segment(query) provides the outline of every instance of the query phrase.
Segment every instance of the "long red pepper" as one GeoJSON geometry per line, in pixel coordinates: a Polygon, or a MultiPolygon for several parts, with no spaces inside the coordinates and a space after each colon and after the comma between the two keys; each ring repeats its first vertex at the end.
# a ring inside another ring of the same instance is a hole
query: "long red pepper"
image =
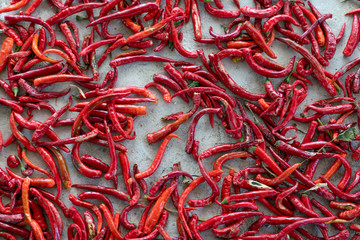
{"type": "Polygon", "coordinates": [[[157,170],[161,163],[165,152],[166,147],[171,139],[175,137],[176,138],[180,138],[175,134],[168,134],[164,139],[164,140],[160,146],[158,152],[155,157],[150,167],[142,172],[136,174],[135,177],[136,179],[140,179],[145,178],[150,176],[157,170]]]}
{"type": "Polygon", "coordinates": [[[164,191],[158,199],[153,206],[151,211],[148,216],[145,222],[144,228],[144,232],[148,234],[149,234],[156,224],[167,201],[174,190],[176,186],[175,184],[164,191]]]}
{"type": "Polygon", "coordinates": [[[307,50],[300,45],[289,39],[281,38],[277,38],[277,39],[286,44],[293,49],[298,52],[309,61],[309,62],[314,68],[314,76],[320,83],[329,94],[334,97],[337,93],[337,92],[333,84],[326,78],[325,73],[323,68],[315,57],[310,54],[307,50]]]}

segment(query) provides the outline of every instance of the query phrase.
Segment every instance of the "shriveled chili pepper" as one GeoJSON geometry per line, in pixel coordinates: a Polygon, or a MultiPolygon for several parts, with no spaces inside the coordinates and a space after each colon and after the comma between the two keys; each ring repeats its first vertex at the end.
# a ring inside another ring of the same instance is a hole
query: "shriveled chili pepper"
{"type": "MultiPolygon", "coordinates": [[[[315,35],[318,42],[319,46],[324,46],[325,44],[325,37],[323,32],[320,26],[316,26],[314,30],[315,31],[315,35]]],[[[299,3],[299,7],[307,18],[312,23],[310,24],[314,24],[317,20],[317,19],[312,12],[300,4],[299,3]]]]}
{"type": "Polygon", "coordinates": [[[72,99],[70,96],[67,104],[63,107],[54,113],[54,114],[41,124],[38,127],[33,134],[31,141],[36,143],[42,136],[44,136],[48,128],[54,124],[58,119],[60,116],[64,114],[64,112],[68,110],[72,103],[72,99]]]}
{"type": "Polygon", "coordinates": [[[229,11],[231,10],[226,10],[215,8],[208,2],[204,2],[204,6],[206,11],[213,16],[220,18],[232,18],[240,16],[241,12],[241,10],[237,10],[229,11]]]}
{"type": "Polygon", "coordinates": [[[63,226],[63,222],[57,210],[53,204],[53,203],[48,200],[42,196],[42,195],[39,191],[34,188],[31,188],[30,191],[38,200],[40,205],[42,206],[45,211],[45,212],[49,218],[50,222],[51,229],[53,233],[54,237],[54,239],[60,239],[61,233],[62,235],[63,226]]]}
{"type": "Polygon", "coordinates": [[[326,78],[324,70],[316,58],[312,55],[304,48],[298,44],[289,39],[281,38],[276,38],[290,47],[299,52],[302,56],[308,60],[310,64],[314,67],[314,76],[331,96],[335,96],[337,93],[335,88],[333,84],[326,78]]]}
{"type": "Polygon", "coordinates": [[[274,78],[279,78],[287,76],[292,70],[295,62],[295,57],[290,60],[289,64],[284,70],[280,71],[275,71],[263,68],[259,65],[256,62],[253,58],[251,54],[251,50],[247,48],[246,47],[243,51],[245,59],[249,66],[257,73],[264,76],[274,78]]]}
{"type": "Polygon", "coordinates": [[[127,194],[116,189],[102,186],[87,184],[75,184],[71,186],[73,187],[83,189],[88,189],[86,190],[94,191],[102,193],[111,195],[121,200],[125,201],[129,200],[129,196],[127,194]]]}
{"type": "Polygon", "coordinates": [[[343,54],[346,56],[351,56],[355,49],[358,43],[360,36],[359,26],[360,24],[358,16],[355,14],[353,14],[353,18],[352,27],[351,31],[350,36],[345,47],[343,51],[343,54]]]}
{"type": "MultiPolygon", "coordinates": [[[[335,36],[332,31],[330,27],[326,22],[327,21],[322,21],[324,22],[320,23],[326,37],[326,46],[324,54],[324,57],[327,59],[332,59],[335,53],[336,49],[336,41],[335,36]]],[[[321,16],[320,12],[316,9],[314,5],[309,1],[308,4],[309,6],[316,18],[320,18],[321,16]]]]}
{"type": "Polygon", "coordinates": [[[29,140],[18,130],[15,121],[14,116],[12,113],[10,116],[10,126],[11,130],[15,137],[16,138],[21,142],[22,142],[27,149],[31,151],[35,151],[35,147],[32,145],[31,144],[29,140]]]}

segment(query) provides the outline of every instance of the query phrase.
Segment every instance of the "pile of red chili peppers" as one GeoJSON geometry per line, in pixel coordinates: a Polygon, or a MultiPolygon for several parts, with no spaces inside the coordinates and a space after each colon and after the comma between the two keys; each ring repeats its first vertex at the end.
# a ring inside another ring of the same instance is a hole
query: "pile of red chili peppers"
{"type": "MultiPolygon", "coordinates": [[[[336,37],[327,20],[333,15],[320,12],[310,1],[254,0],[255,7],[242,6],[238,0],[234,0],[235,10],[227,10],[222,1],[172,0],[148,2],[117,0],[98,1],[82,0],[47,0],[13,0],[8,7],[0,9],[0,13],[6,13],[0,25],[1,33],[6,35],[0,51],[0,71],[8,76],[0,84],[7,97],[0,97],[0,104],[10,108],[9,122],[12,136],[0,136],[1,148],[16,144],[17,152],[7,156],[7,167],[0,169],[0,236],[6,239],[63,239],[67,232],[68,239],[166,239],[326,239],[360,239],[360,225],[356,223],[360,213],[360,191],[355,189],[360,182],[360,169],[352,170],[352,163],[360,159],[360,147],[357,143],[360,138],[360,106],[355,96],[360,90],[360,56],[349,62],[334,73],[326,69],[334,55],[345,31],[345,23],[336,37]],[[121,143],[137,140],[134,127],[136,118],[147,114],[147,102],[156,104],[157,100],[150,87],[162,93],[164,102],[170,103],[176,96],[189,105],[190,111],[173,113],[162,118],[167,123],[156,131],[147,134],[148,143],[162,142],[149,168],[142,171],[127,156],[128,149],[121,143]],[[161,165],[168,144],[185,122],[189,122],[185,151],[198,164],[201,175],[196,177],[191,173],[181,170],[181,163],[174,164],[171,171],[155,180],[153,175],[161,165]],[[118,87],[119,66],[140,61],[164,63],[164,74],[159,73],[144,87],[125,86],[118,87]],[[237,64],[244,62],[256,73],[266,78],[263,91],[253,93],[242,87],[229,75],[222,61],[229,57],[237,64]],[[218,123],[232,141],[198,152],[202,143],[195,138],[196,125],[204,115],[208,116],[211,127],[218,123]],[[195,41],[205,46],[214,44],[219,50],[206,56],[203,50],[189,51],[182,44],[182,27],[192,21],[195,41]],[[49,99],[66,97],[72,89],[57,92],[47,91],[46,87],[68,81],[78,86],[80,94],[74,98],[70,96],[66,104],[57,110],[49,103],[49,99]],[[210,38],[203,38],[200,13],[230,20],[223,35],[209,28],[210,38]],[[302,57],[293,57],[286,67],[276,62],[277,55],[270,46],[277,40],[302,57]],[[107,147],[110,158],[109,162],[81,152],[81,144],[85,143],[107,147]],[[317,80],[330,97],[302,106],[313,82],[317,80]],[[110,181],[109,186],[72,183],[69,167],[74,167],[83,177],[110,181]],[[161,51],[168,46],[190,61],[177,60],[152,53],[161,51]],[[55,14],[46,20],[36,17],[36,10],[48,3],[55,14]],[[133,35],[123,32],[109,33],[109,23],[118,19],[133,35]],[[194,199],[192,193],[205,184],[211,188],[211,195],[202,199],[194,199]],[[207,219],[201,219],[201,210],[211,205],[218,210],[218,214],[207,219]],[[76,21],[88,21],[89,34],[81,39],[76,21]],[[61,139],[56,132],[59,127],[71,127],[71,135],[61,139]],[[307,128],[303,138],[297,137],[294,132],[300,131],[295,123],[305,124],[307,128]],[[37,121],[35,110],[51,113],[45,121],[37,121]],[[132,210],[142,212],[135,224],[127,219],[132,210]],[[170,229],[167,223],[170,214],[175,216],[177,231],[170,229]],[[100,82],[103,66],[109,59],[111,69],[100,82]],[[248,161],[246,169],[236,169],[236,161],[248,161]],[[72,188],[83,189],[79,195],[68,194],[63,189],[68,190],[72,188]],[[281,225],[280,231],[270,233],[265,228],[269,226],[281,225]],[[317,166],[326,160],[327,172],[321,172],[317,166]],[[75,118],[62,118],[68,111],[77,113],[75,118]],[[213,169],[206,169],[204,161],[213,161],[213,169]],[[116,212],[118,202],[126,203],[126,207],[116,212]],[[68,206],[62,200],[67,196],[72,204],[68,206]],[[67,166],[66,157],[72,160],[74,166],[67,166]],[[334,175],[341,176],[339,182],[332,179],[334,175]],[[113,56],[112,52],[121,50],[120,54],[113,56]],[[84,18],[77,14],[82,12],[88,16],[84,18]],[[124,192],[117,189],[124,187],[124,192]]],[[[343,52],[346,57],[352,55],[360,39],[359,8],[346,13],[353,17],[352,29],[343,52]]]]}

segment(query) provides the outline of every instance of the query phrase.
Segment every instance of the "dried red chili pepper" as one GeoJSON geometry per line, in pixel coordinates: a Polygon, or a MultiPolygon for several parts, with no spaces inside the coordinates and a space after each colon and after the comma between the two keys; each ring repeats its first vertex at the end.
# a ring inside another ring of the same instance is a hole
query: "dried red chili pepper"
{"type": "Polygon", "coordinates": [[[346,56],[351,56],[355,49],[359,41],[360,35],[359,27],[360,25],[359,19],[357,15],[355,14],[353,14],[353,18],[352,27],[351,31],[350,36],[345,47],[343,51],[343,54],[346,56]]]}
{"type": "Polygon", "coordinates": [[[136,179],[140,179],[148,177],[152,175],[158,168],[161,163],[163,156],[165,152],[166,147],[171,139],[174,137],[176,138],[180,138],[177,135],[173,134],[168,134],[164,139],[164,140],[159,148],[157,155],[156,155],[154,160],[150,167],[146,170],[142,172],[136,174],[135,177],[136,179]]]}

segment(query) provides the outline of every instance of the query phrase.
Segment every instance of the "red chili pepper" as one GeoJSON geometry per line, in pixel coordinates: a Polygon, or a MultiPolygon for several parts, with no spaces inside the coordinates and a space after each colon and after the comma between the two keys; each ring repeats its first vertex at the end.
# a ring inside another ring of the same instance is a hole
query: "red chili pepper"
{"type": "Polygon", "coordinates": [[[2,46],[0,52],[0,73],[3,70],[6,65],[8,61],[8,57],[12,51],[13,46],[14,42],[13,38],[7,37],[2,44],[2,46]]]}
{"type": "Polygon", "coordinates": [[[260,31],[255,28],[249,21],[245,21],[242,26],[242,27],[254,40],[258,45],[269,57],[273,58],[277,58],[275,54],[267,44],[261,34],[260,31]]]}
{"type": "MultiPolygon", "coordinates": [[[[265,98],[267,96],[264,94],[256,94],[249,92],[236,83],[229,75],[225,69],[225,68],[221,61],[224,57],[235,56],[242,56],[242,52],[237,50],[234,54],[234,49],[226,49],[228,50],[223,50],[218,53],[214,56],[213,61],[211,62],[216,72],[222,83],[234,93],[242,98],[246,99],[247,100],[257,100],[261,98],[265,98]]],[[[229,100],[228,102],[233,106],[234,106],[229,100]]],[[[189,89],[193,89],[195,88],[191,88],[189,89]]],[[[227,100],[229,99],[224,98],[227,100]]]]}
{"type": "Polygon", "coordinates": [[[219,9],[215,8],[208,2],[204,2],[204,6],[206,11],[211,15],[220,18],[234,18],[240,16],[241,12],[241,10],[234,10],[234,11],[219,9]]]}
{"type": "Polygon", "coordinates": [[[30,189],[31,194],[35,196],[38,200],[40,205],[45,211],[45,212],[49,218],[51,229],[53,233],[54,237],[54,239],[61,239],[60,235],[61,236],[63,228],[63,223],[62,219],[59,214],[58,210],[57,210],[52,202],[45,198],[44,197],[39,191],[34,188],[30,189]]]}
{"type": "Polygon", "coordinates": [[[182,46],[178,37],[178,34],[176,30],[175,25],[173,21],[170,22],[171,35],[173,44],[176,50],[183,56],[189,58],[196,58],[198,57],[198,53],[196,52],[191,52],[187,50],[182,46]]]}
{"type": "Polygon", "coordinates": [[[68,7],[62,10],[56,14],[47,19],[46,21],[49,25],[53,25],[60,22],[64,20],[68,17],[82,11],[85,11],[89,9],[93,9],[101,7],[105,5],[107,3],[103,2],[105,3],[88,3],[80,4],[68,7]]]}
{"type": "Polygon", "coordinates": [[[338,44],[340,42],[344,35],[345,31],[346,23],[344,23],[341,28],[338,35],[337,34],[336,40],[336,44],[338,44]]]}
{"type": "MultiPolygon", "coordinates": [[[[329,94],[334,97],[337,93],[335,88],[333,84],[326,78],[324,70],[321,65],[316,58],[312,55],[304,48],[291,40],[283,38],[276,38],[279,40],[300,53],[314,68],[314,76],[320,83],[329,94]]],[[[333,80],[335,83],[334,79],[333,80]]]]}
{"type": "Polygon", "coordinates": [[[157,170],[161,163],[163,156],[165,152],[166,147],[169,142],[173,137],[178,138],[179,138],[177,135],[173,134],[168,134],[164,139],[164,140],[159,148],[158,152],[151,166],[146,170],[142,172],[136,174],[135,177],[136,179],[140,179],[145,178],[150,176],[157,170]]]}
{"type": "MultiPolygon", "coordinates": [[[[336,51],[336,41],[335,36],[332,31],[329,25],[325,21],[321,23],[320,24],[325,34],[326,38],[326,46],[324,54],[325,59],[332,59],[336,51]]],[[[316,9],[314,5],[309,1],[308,4],[309,6],[316,18],[320,18],[321,16],[320,12],[316,9]]]]}
{"type": "Polygon", "coordinates": [[[264,24],[262,30],[264,33],[268,35],[271,31],[275,25],[281,21],[287,21],[288,24],[293,24],[296,26],[300,26],[300,25],[295,19],[288,15],[282,14],[284,15],[281,14],[274,16],[268,19],[264,24]]]}
{"type": "Polygon", "coordinates": [[[145,222],[144,229],[144,233],[149,234],[156,224],[159,219],[164,207],[170,196],[174,190],[176,186],[175,184],[164,191],[158,199],[153,206],[151,211],[148,216],[145,222]]]}
{"type": "Polygon", "coordinates": [[[352,30],[351,31],[350,36],[345,47],[343,51],[343,54],[346,56],[351,56],[355,49],[359,41],[360,36],[360,32],[359,30],[360,24],[358,16],[355,14],[353,14],[352,30]]]}
{"type": "Polygon", "coordinates": [[[240,9],[243,14],[250,17],[261,18],[269,18],[275,15],[276,13],[280,11],[280,10],[283,6],[283,1],[281,0],[279,0],[276,4],[266,9],[260,9],[262,10],[252,8],[247,6],[245,6],[240,9]]]}
{"type": "Polygon", "coordinates": [[[111,232],[117,240],[118,239],[123,239],[120,232],[118,231],[116,227],[113,219],[111,214],[109,210],[106,206],[105,204],[100,204],[100,207],[104,214],[105,219],[109,228],[111,232]]]}
{"type": "Polygon", "coordinates": [[[98,224],[97,227],[98,231],[96,232],[99,233],[102,226],[102,216],[100,211],[98,207],[95,205],[89,202],[82,200],[79,199],[74,196],[75,195],[70,194],[69,197],[69,199],[72,203],[73,204],[77,206],[84,207],[92,210],[95,214],[96,215],[98,224]]]}
{"type": "Polygon", "coordinates": [[[112,188],[95,185],[87,184],[75,184],[71,186],[73,187],[83,189],[88,189],[86,190],[94,191],[102,193],[111,195],[121,200],[125,201],[129,200],[129,195],[116,189],[112,188]]]}

